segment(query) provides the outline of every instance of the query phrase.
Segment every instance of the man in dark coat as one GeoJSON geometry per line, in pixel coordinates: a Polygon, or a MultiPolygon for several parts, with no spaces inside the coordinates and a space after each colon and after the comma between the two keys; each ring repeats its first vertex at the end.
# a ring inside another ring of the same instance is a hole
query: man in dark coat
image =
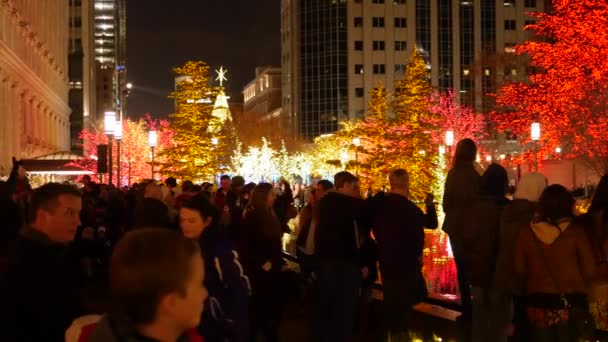
{"type": "Polygon", "coordinates": [[[425,200],[426,208],[426,214],[408,198],[409,192],[409,177],[406,171],[402,169],[396,169],[389,174],[390,190],[388,194],[378,196],[372,201],[373,209],[373,229],[378,245],[380,266],[384,296],[384,313],[385,329],[391,340],[398,341],[406,341],[407,321],[411,316],[413,305],[423,300],[426,295],[426,289],[421,271],[421,259],[424,246],[424,228],[435,229],[438,225],[437,215],[433,202],[433,196],[429,194],[425,200]]]}
{"type": "Polygon", "coordinates": [[[81,199],[79,191],[71,186],[50,183],[35,190],[32,196],[30,208],[30,219],[31,225],[22,230],[16,242],[15,250],[9,259],[7,272],[0,277],[0,341],[63,341],[65,332],[73,320],[82,313],[79,295],[78,273],[68,260],[68,246],[73,239],[80,221],[81,199]]]}
{"type": "Polygon", "coordinates": [[[328,193],[320,202],[319,222],[316,234],[315,248],[318,255],[319,264],[318,277],[319,287],[317,325],[317,341],[347,342],[353,340],[354,319],[362,280],[368,278],[369,269],[365,266],[369,263],[363,259],[361,251],[362,242],[367,240],[366,235],[369,235],[369,220],[366,214],[365,202],[361,199],[358,179],[348,172],[341,172],[335,175],[334,180],[336,191],[328,193]]]}

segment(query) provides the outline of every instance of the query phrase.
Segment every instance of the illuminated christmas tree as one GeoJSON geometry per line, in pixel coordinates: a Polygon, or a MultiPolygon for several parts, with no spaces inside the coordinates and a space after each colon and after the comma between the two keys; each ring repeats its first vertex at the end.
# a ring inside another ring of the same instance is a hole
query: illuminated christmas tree
{"type": "Polygon", "coordinates": [[[393,141],[401,147],[401,157],[395,167],[403,167],[410,173],[410,190],[412,199],[422,200],[431,188],[435,177],[433,171],[437,166],[435,162],[435,157],[438,151],[438,145],[433,140],[433,134],[441,130],[438,124],[438,115],[430,110],[430,102],[433,91],[430,81],[430,72],[426,63],[418,50],[414,50],[402,80],[397,81],[395,85],[395,92],[392,106],[394,117],[392,121],[401,128],[402,134],[390,137],[393,141]]]}
{"type": "MultiPolygon", "coordinates": [[[[217,115],[213,115],[215,107],[214,99],[216,99],[223,89],[210,86],[210,67],[203,61],[188,61],[183,66],[174,69],[175,75],[184,77],[170,97],[175,100],[176,112],[171,115],[172,123],[175,133],[175,146],[167,149],[159,155],[167,158],[166,162],[161,165],[161,173],[185,179],[213,181],[217,174],[231,168],[231,156],[235,147],[234,140],[234,130],[226,126],[227,119],[217,115]]],[[[221,74],[222,82],[226,78],[221,74]]]]}

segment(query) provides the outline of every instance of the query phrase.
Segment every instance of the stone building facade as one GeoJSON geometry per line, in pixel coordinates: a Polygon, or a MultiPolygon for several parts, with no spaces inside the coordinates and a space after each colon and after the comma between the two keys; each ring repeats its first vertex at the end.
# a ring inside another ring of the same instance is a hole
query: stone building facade
{"type": "Polygon", "coordinates": [[[0,4],[0,175],[6,175],[10,172],[12,156],[19,159],[30,158],[62,150],[67,151],[70,147],[70,109],[68,105],[68,20],[69,16],[68,2],[61,0],[30,1],[26,0],[2,0],[0,4]]]}

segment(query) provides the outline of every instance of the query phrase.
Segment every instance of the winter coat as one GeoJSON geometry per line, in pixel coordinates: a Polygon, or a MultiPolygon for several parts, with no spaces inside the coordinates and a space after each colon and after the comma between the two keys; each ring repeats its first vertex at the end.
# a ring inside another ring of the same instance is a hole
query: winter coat
{"type": "Polygon", "coordinates": [[[508,203],[508,199],[504,198],[497,199],[495,196],[486,194],[478,194],[471,202],[470,210],[466,216],[462,239],[464,248],[467,273],[472,286],[487,288],[491,286],[493,280],[498,250],[499,223],[503,208],[508,203]]]}
{"type": "MultiPolygon", "coordinates": [[[[129,322],[129,320],[117,315],[112,315],[108,316],[104,316],[95,328],[90,337],[85,342],[158,342],[155,340],[138,334],[133,324],[129,322]]],[[[190,330],[179,338],[176,342],[203,342],[203,338],[194,330],[190,330]]]]}
{"type": "Polygon", "coordinates": [[[480,187],[481,177],[472,165],[468,166],[461,166],[451,169],[448,174],[446,181],[443,199],[443,207],[445,214],[443,229],[449,235],[452,240],[461,238],[464,232],[466,219],[474,199],[480,191],[480,187]]]}
{"type": "Polygon", "coordinates": [[[218,227],[210,227],[205,230],[200,239],[200,244],[205,264],[205,285],[209,293],[208,299],[201,323],[201,332],[207,342],[225,342],[229,334],[228,341],[248,341],[248,302],[251,289],[249,279],[245,274],[239,258],[239,255],[231,240],[221,232],[218,227]]]}
{"type": "Polygon", "coordinates": [[[545,294],[576,293],[586,293],[589,282],[595,271],[595,263],[589,242],[582,227],[567,221],[556,226],[547,222],[533,223],[522,229],[516,242],[514,258],[514,272],[526,281],[525,290],[527,294],[541,293],[545,294]],[[559,283],[559,290],[552,280],[547,268],[559,283]]]}
{"type": "Polygon", "coordinates": [[[267,281],[275,281],[268,277],[269,273],[276,276],[280,271],[284,263],[282,252],[282,233],[279,221],[272,211],[255,210],[250,208],[246,210],[242,223],[240,246],[241,260],[245,269],[245,273],[249,278],[251,282],[253,292],[260,288],[268,285],[267,281]],[[270,272],[264,271],[262,267],[267,262],[271,262],[271,268],[270,272]]]}
{"type": "Polygon", "coordinates": [[[427,206],[427,215],[411,201],[403,196],[391,193],[376,197],[373,201],[373,219],[372,224],[374,235],[378,244],[380,268],[383,275],[395,277],[400,275],[412,277],[417,273],[413,272],[421,267],[420,260],[424,246],[424,228],[435,229],[438,225],[436,212],[434,206],[427,206]]]}
{"type": "Polygon", "coordinates": [[[498,253],[493,283],[494,288],[502,293],[516,295],[521,295],[523,290],[521,282],[517,281],[513,271],[513,261],[515,245],[521,229],[526,227],[528,223],[532,221],[535,209],[535,203],[529,201],[524,199],[515,199],[503,209],[500,220],[500,227],[498,239],[498,253]]]}
{"type": "Polygon", "coordinates": [[[82,302],[79,295],[80,291],[79,278],[76,265],[71,263],[68,246],[53,243],[42,233],[30,227],[25,227],[17,239],[14,252],[9,258],[7,272],[0,277],[0,341],[63,341],[65,332],[75,318],[80,316],[82,312],[82,302]]]}
{"type": "Polygon", "coordinates": [[[364,200],[347,196],[336,192],[331,192],[322,198],[319,204],[319,222],[317,228],[315,246],[316,251],[321,261],[342,262],[353,264],[359,267],[367,263],[363,260],[359,250],[360,246],[359,234],[369,234],[370,228],[370,218],[369,209],[364,200]]]}

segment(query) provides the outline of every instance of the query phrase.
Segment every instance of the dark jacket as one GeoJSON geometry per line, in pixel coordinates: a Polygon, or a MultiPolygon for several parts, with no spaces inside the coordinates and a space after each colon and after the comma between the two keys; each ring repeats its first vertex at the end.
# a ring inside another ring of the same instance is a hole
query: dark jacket
{"type": "Polygon", "coordinates": [[[500,227],[497,258],[493,284],[494,288],[502,293],[515,295],[519,295],[523,293],[523,284],[516,277],[513,271],[513,261],[515,245],[518,236],[522,228],[527,226],[531,222],[534,215],[535,203],[529,201],[524,199],[515,199],[503,209],[500,220],[500,227]]]}
{"type": "Polygon", "coordinates": [[[479,193],[480,189],[481,176],[477,173],[472,164],[469,166],[461,166],[451,169],[448,174],[446,181],[443,199],[443,207],[445,214],[445,218],[443,226],[443,230],[449,234],[451,240],[458,239],[462,236],[465,226],[466,213],[470,212],[470,207],[475,196],[479,193]]]}
{"type": "Polygon", "coordinates": [[[248,341],[248,303],[250,291],[249,279],[245,274],[237,252],[231,240],[221,232],[218,227],[212,227],[205,230],[200,240],[201,249],[205,263],[205,283],[209,296],[201,324],[201,330],[206,342],[224,342],[228,337],[228,341],[248,341]]]}
{"type": "Polygon", "coordinates": [[[466,212],[464,229],[462,235],[465,251],[465,260],[467,267],[467,271],[471,285],[484,288],[489,288],[492,284],[494,276],[498,250],[499,225],[503,207],[508,204],[509,200],[505,197],[497,199],[495,196],[481,193],[470,201],[471,205],[466,212]]]}
{"type": "Polygon", "coordinates": [[[17,239],[14,254],[9,257],[9,265],[6,273],[0,277],[0,341],[64,341],[65,332],[75,318],[79,317],[82,313],[78,272],[76,266],[71,263],[69,257],[69,250],[67,246],[53,243],[45,235],[38,231],[28,227],[22,230],[21,234],[17,239]]]}
{"type": "Polygon", "coordinates": [[[315,249],[321,261],[336,261],[350,263],[359,266],[365,264],[359,251],[360,243],[360,235],[369,234],[369,213],[364,200],[347,196],[336,192],[331,192],[320,200],[320,204],[319,222],[317,227],[315,249]]]}
{"type": "Polygon", "coordinates": [[[173,226],[170,219],[168,207],[160,200],[152,198],[145,198],[135,211],[133,223],[133,228],[172,228],[173,226]]]}
{"type": "Polygon", "coordinates": [[[410,200],[400,195],[390,194],[377,196],[373,202],[373,232],[378,244],[380,268],[383,275],[392,277],[414,275],[416,270],[420,267],[420,260],[424,246],[424,228],[435,229],[438,225],[436,211],[434,206],[427,206],[427,215],[410,200]]]}
{"type": "Polygon", "coordinates": [[[261,268],[268,260],[272,265],[272,269],[270,273],[274,274],[279,273],[284,262],[282,256],[282,244],[281,240],[282,234],[280,224],[277,217],[271,212],[265,212],[257,210],[247,209],[242,224],[240,245],[239,245],[245,273],[249,276],[254,293],[259,288],[268,284],[264,284],[268,280],[267,273],[261,268]]]}
{"type": "MultiPolygon", "coordinates": [[[[137,332],[133,324],[128,321],[130,320],[114,315],[109,316],[104,316],[95,329],[87,341],[88,342],[158,342],[157,340],[145,337],[137,333],[137,332]]],[[[177,342],[203,342],[202,338],[194,331],[190,331],[178,339],[177,342]]]]}

